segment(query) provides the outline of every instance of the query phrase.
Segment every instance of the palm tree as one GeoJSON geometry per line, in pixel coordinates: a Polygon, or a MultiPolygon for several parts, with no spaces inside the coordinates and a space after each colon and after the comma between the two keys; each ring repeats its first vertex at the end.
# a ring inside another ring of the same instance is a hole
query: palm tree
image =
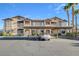
{"type": "MultiPolygon", "coordinates": [[[[68,19],[68,26],[70,26],[70,20],[69,13],[70,5],[66,4],[68,5],[64,6],[64,10],[66,11],[68,19]]],[[[70,30],[69,31],[70,33],[70,30]]]]}
{"type": "MultiPolygon", "coordinates": [[[[72,27],[72,32],[73,34],[74,26],[74,17],[75,13],[74,15],[74,9],[75,5],[79,4],[77,3],[68,3],[64,8],[67,10],[68,7],[68,9],[72,8],[72,23],[73,29],[72,27]]],[[[68,22],[69,24],[69,19],[68,22]]],[[[67,12],[68,12],[69,11],[67,11],[67,12]]],[[[69,17],[69,16],[68,15],[68,17],[69,17]]],[[[74,38],[74,35],[73,36],[74,38]]]]}
{"type": "Polygon", "coordinates": [[[72,31],[73,33],[74,25],[74,9],[75,5],[79,4],[77,3],[68,3],[67,5],[69,10],[72,6],[72,27],[73,25],[72,31]]]}
{"type": "Polygon", "coordinates": [[[70,8],[67,4],[65,7],[64,5],[64,9],[67,13],[68,21],[68,26],[70,26],[70,22],[69,13],[69,8],[70,8]]]}
{"type": "Polygon", "coordinates": [[[78,9],[74,11],[75,16],[75,20],[76,28],[76,36],[77,34],[77,14],[79,14],[79,9],[78,9]]]}
{"type": "Polygon", "coordinates": [[[72,27],[72,32],[73,34],[74,26],[74,4],[72,2],[72,23],[73,29],[72,27]]]}
{"type": "Polygon", "coordinates": [[[74,9],[75,5],[79,4],[77,3],[68,3],[69,6],[72,7],[72,23],[73,29],[72,27],[72,32],[73,34],[74,26],[74,14],[75,16],[74,9]]]}

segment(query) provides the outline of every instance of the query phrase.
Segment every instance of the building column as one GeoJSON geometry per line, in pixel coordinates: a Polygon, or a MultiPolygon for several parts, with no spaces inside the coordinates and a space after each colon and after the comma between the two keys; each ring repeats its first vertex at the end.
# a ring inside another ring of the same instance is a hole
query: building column
{"type": "Polygon", "coordinates": [[[3,32],[6,32],[6,21],[4,21],[4,28],[3,32]]]}
{"type": "Polygon", "coordinates": [[[51,34],[51,28],[50,30],[50,36],[51,34]]]}
{"type": "Polygon", "coordinates": [[[46,34],[46,29],[44,29],[44,34],[46,34]]]}
{"type": "Polygon", "coordinates": [[[46,27],[46,22],[44,20],[44,24],[46,27]]]}
{"type": "Polygon", "coordinates": [[[32,32],[30,28],[30,35],[32,35],[32,32]]]}
{"type": "Polygon", "coordinates": [[[30,27],[32,23],[31,22],[30,20],[30,27]]]}
{"type": "Polygon", "coordinates": [[[23,22],[25,26],[25,21],[23,21],[23,22]]]}
{"type": "Polygon", "coordinates": [[[58,28],[57,30],[57,39],[58,37],[58,28]]]}
{"type": "Polygon", "coordinates": [[[51,26],[51,22],[50,20],[50,24],[51,26]]]}
{"type": "Polygon", "coordinates": [[[24,37],[25,35],[25,28],[24,30],[24,37]]]}

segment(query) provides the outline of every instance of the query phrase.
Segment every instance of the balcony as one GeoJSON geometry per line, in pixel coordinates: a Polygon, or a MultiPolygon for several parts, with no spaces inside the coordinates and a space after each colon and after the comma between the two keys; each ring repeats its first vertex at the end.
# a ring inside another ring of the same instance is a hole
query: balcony
{"type": "MultiPolygon", "coordinates": [[[[52,27],[69,27],[67,26],[69,25],[61,25],[55,24],[57,25],[26,25],[26,27],[46,27],[44,26],[49,27],[51,26],[52,27]]],[[[70,28],[72,25],[69,26],[70,28]]],[[[20,25],[19,24],[19,26],[20,26],[20,25]]]]}
{"type": "Polygon", "coordinates": [[[33,22],[30,24],[25,24],[24,27],[72,27],[72,25],[68,26],[66,22],[61,22],[57,23],[55,22],[49,23],[37,22],[33,22]]]}
{"type": "Polygon", "coordinates": [[[23,29],[24,25],[25,24],[22,23],[18,24],[18,29],[23,29]]]}

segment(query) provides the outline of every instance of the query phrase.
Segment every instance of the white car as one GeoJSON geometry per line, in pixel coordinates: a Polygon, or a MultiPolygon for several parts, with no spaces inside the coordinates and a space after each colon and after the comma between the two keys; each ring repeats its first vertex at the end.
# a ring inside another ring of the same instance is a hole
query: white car
{"type": "Polygon", "coordinates": [[[51,38],[51,36],[49,35],[42,35],[40,39],[43,40],[50,40],[51,38]]]}

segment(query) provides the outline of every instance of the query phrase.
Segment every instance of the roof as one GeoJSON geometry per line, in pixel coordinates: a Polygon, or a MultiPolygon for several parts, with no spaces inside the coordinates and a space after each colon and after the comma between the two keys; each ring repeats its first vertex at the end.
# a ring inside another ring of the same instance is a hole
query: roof
{"type": "Polygon", "coordinates": [[[57,19],[62,20],[66,22],[68,21],[64,19],[62,19],[60,18],[55,16],[55,17],[49,19],[57,19]]]}
{"type": "Polygon", "coordinates": [[[44,19],[32,19],[21,16],[15,16],[11,18],[7,18],[3,20],[12,20],[12,18],[23,18],[25,20],[37,21],[41,21],[48,20],[57,19],[62,20],[66,22],[68,21],[64,19],[62,19],[60,18],[55,16],[55,17],[44,19]]]}
{"type": "Polygon", "coordinates": [[[22,16],[13,16],[15,17],[11,17],[14,18],[26,18],[22,16]]]}
{"type": "Polygon", "coordinates": [[[5,20],[13,20],[10,18],[4,18],[6,19],[2,19],[5,20]]]}
{"type": "Polygon", "coordinates": [[[33,19],[30,21],[40,21],[40,22],[45,20],[39,19],[33,19]]]}
{"type": "Polygon", "coordinates": [[[30,20],[32,19],[21,16],[15,16],[11,18],[23,18],[25,20],[30,20]]]}

